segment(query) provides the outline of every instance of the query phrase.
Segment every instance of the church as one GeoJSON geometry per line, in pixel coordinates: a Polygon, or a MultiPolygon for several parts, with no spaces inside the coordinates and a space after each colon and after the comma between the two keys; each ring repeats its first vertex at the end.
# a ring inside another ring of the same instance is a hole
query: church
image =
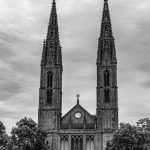
{"type": "Polygon", "coordinates": [[[101,25],[101,30],[100,35],[98,41],[97,58],[96,62],[97,70],[96,101],[96,106],[95,115],[90,114],[90,112],[81,106],[79,102],[79,95],[77,95],[77,104],[72,108],[66,114],[62,116],[62,75],[63,71],[62,58],[63,51],[60,43],[56,4],[55,0],[53,0],[49,23],[48,28],[47,36],[43,43],[43,47],[41,63],[41,75],[40,79],[39,100],[38,120],[38,124],[42,129],[46,130],[48,136],[46,142],[50,150],[105,150],[106,145],[107,141],[111,139],[113,132],[118,129],[118,98],[117,75],[117,62],[115,46],[114,38],[113,36],[111,22],[108,3],[108,0],[104,0],[104,4],[101,25]]]}

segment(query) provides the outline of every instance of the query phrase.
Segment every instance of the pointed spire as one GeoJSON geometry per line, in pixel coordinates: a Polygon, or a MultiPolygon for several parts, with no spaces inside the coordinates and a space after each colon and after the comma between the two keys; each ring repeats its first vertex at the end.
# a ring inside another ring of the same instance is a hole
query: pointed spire
{"type": "Polygon", "coordinates": [[[111,22],[110,15],[109,11],[108,0],[104,0],[104,5],[102,18],[101,29],[101,38],[103,35],[103,37],[107,36],[112,37],[113,36],[112,33],[111,22]]]}
{"type": "Polygon", "coordinates": [[[55,0],[53,0],[52,5],[51,13],[50,16],[48,29],[47,38],[48,42],[50,40],[56,39],[55,40],[59,41],[59,37],[58,26],[57,13],[56,8],[56,4],[55,0]]]}
{"type": "Polygon", "coordinates": [[[58,24],[57,17],[56,4],[55,0],[52,0],[52,6],[50,16],[49,22],[47,35],[46,40],[45,42],[44,40],[43,49],[43,53],[41,65],[49,65],[53,64],[54,65],[59,65],[62,69],[62,58],[61,47],[59,39],[58,24]]]}
{"type": "Polygon", "coordinates": [[[116,63],[116,57],[115,46],[114,39],[112,31],[111,20],[109,10],[108,0],[104,0],[103,14],[102,15],[101,30],[99,40],[98,47],[97,60],[97,64],[102,63],[106,65],[109,65],[111,63],[116,63]]]}

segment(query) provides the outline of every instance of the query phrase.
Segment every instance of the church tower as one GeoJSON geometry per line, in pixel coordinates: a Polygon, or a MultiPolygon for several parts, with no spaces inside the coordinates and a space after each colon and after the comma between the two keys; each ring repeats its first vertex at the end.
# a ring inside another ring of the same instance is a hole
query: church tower
{"type": "Polygon", "coordinates": [[[102,137],[101,137],[103,142],[102,147],[104,146],[106,141],[110,139],[111,139],[112,134],[118,127],[118,107],[117,78],[117,62],[115,46],[114,39],[112,31],[111,21],[109,11],[108,0],[104,0],[104,5],[102,17],[101,28],[100,36],[98,42],[97,63],[97,108],[96,112],[97,122],[97,129],[101,131],[102,133],[102,137]]]}
{"type": "Polygon", "coordinates": [[[63,69],[62,64],[62,59],[60,42],[59,38],[58,23],[57,18],[56,5],[55,0],[53,0],[48,29],[46,40],[44,40],[43,46],[43,50],[41,64],[41,72],[39,98],[39,107],[38,122],[39,126],[48,131],[55,130],[57,131],[59,128],[61,115],[62,109],[62,73],[63,69]]]}

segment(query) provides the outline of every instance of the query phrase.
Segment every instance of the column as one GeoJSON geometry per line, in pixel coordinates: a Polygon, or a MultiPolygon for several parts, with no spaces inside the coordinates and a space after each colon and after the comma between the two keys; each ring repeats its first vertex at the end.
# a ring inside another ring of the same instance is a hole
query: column
{"type": "Polygon", "coordinates": [[[83,150],[86,150],[86,135],[83,135],[83,150]]]}
{"type": "Polygon", "coordinates": [[[63,150],[65,150],[65,139],[63,139],[63,150]]]}
{"type": "Polygon", "coordinates": [[[73,150],[76,150],[76,138],[74,138],[73,143],[74,141],[74,145],[73,150]]]}
{"type": "Polygon", "coordinates": [[[80,150],[80,137],[78,137],[78,150],[80,150]]]}
{"type": "Polygon", "coordinates": [[[68,145],[69,148],[67,149],[71,150],[71,135],[69,135],[68,140],[69,144],[68,145]]]}

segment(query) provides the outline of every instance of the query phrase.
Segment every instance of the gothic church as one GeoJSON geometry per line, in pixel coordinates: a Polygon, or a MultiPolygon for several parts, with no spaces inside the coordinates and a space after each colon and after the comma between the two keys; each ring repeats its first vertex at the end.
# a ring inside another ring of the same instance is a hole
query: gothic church
{"type": "Polygon", "coordinates": [[[57,13],[56,8],[56,4],[55,0],[53,0],[48,29],[46,40],[44,40],[42,57],[41,64],[41,74],[39,96],[38,125],[42,128],[46,130],[48,135],[46,143],[48,144],[50,150],[104,150],[106,145],[107,140],[110,140],[114,131],[118,129],[118,98],[117,75],[117,62],[115,46],[114,39],[112,32],[111,21],[110,17],[108,4],[108,0],[104,0],[104,5],[101,25],[101,29],[100,36],[98,40],[97,61],[96,60],[97,70],[97,86],[96,115],[91,114],[84,108],[79,104],[79,98],[77,95],[77,104],[68,112],[62,117],[62,74],[63,70],[62,61],[62,49],[60,44],[58,26],[57,13]]]}

